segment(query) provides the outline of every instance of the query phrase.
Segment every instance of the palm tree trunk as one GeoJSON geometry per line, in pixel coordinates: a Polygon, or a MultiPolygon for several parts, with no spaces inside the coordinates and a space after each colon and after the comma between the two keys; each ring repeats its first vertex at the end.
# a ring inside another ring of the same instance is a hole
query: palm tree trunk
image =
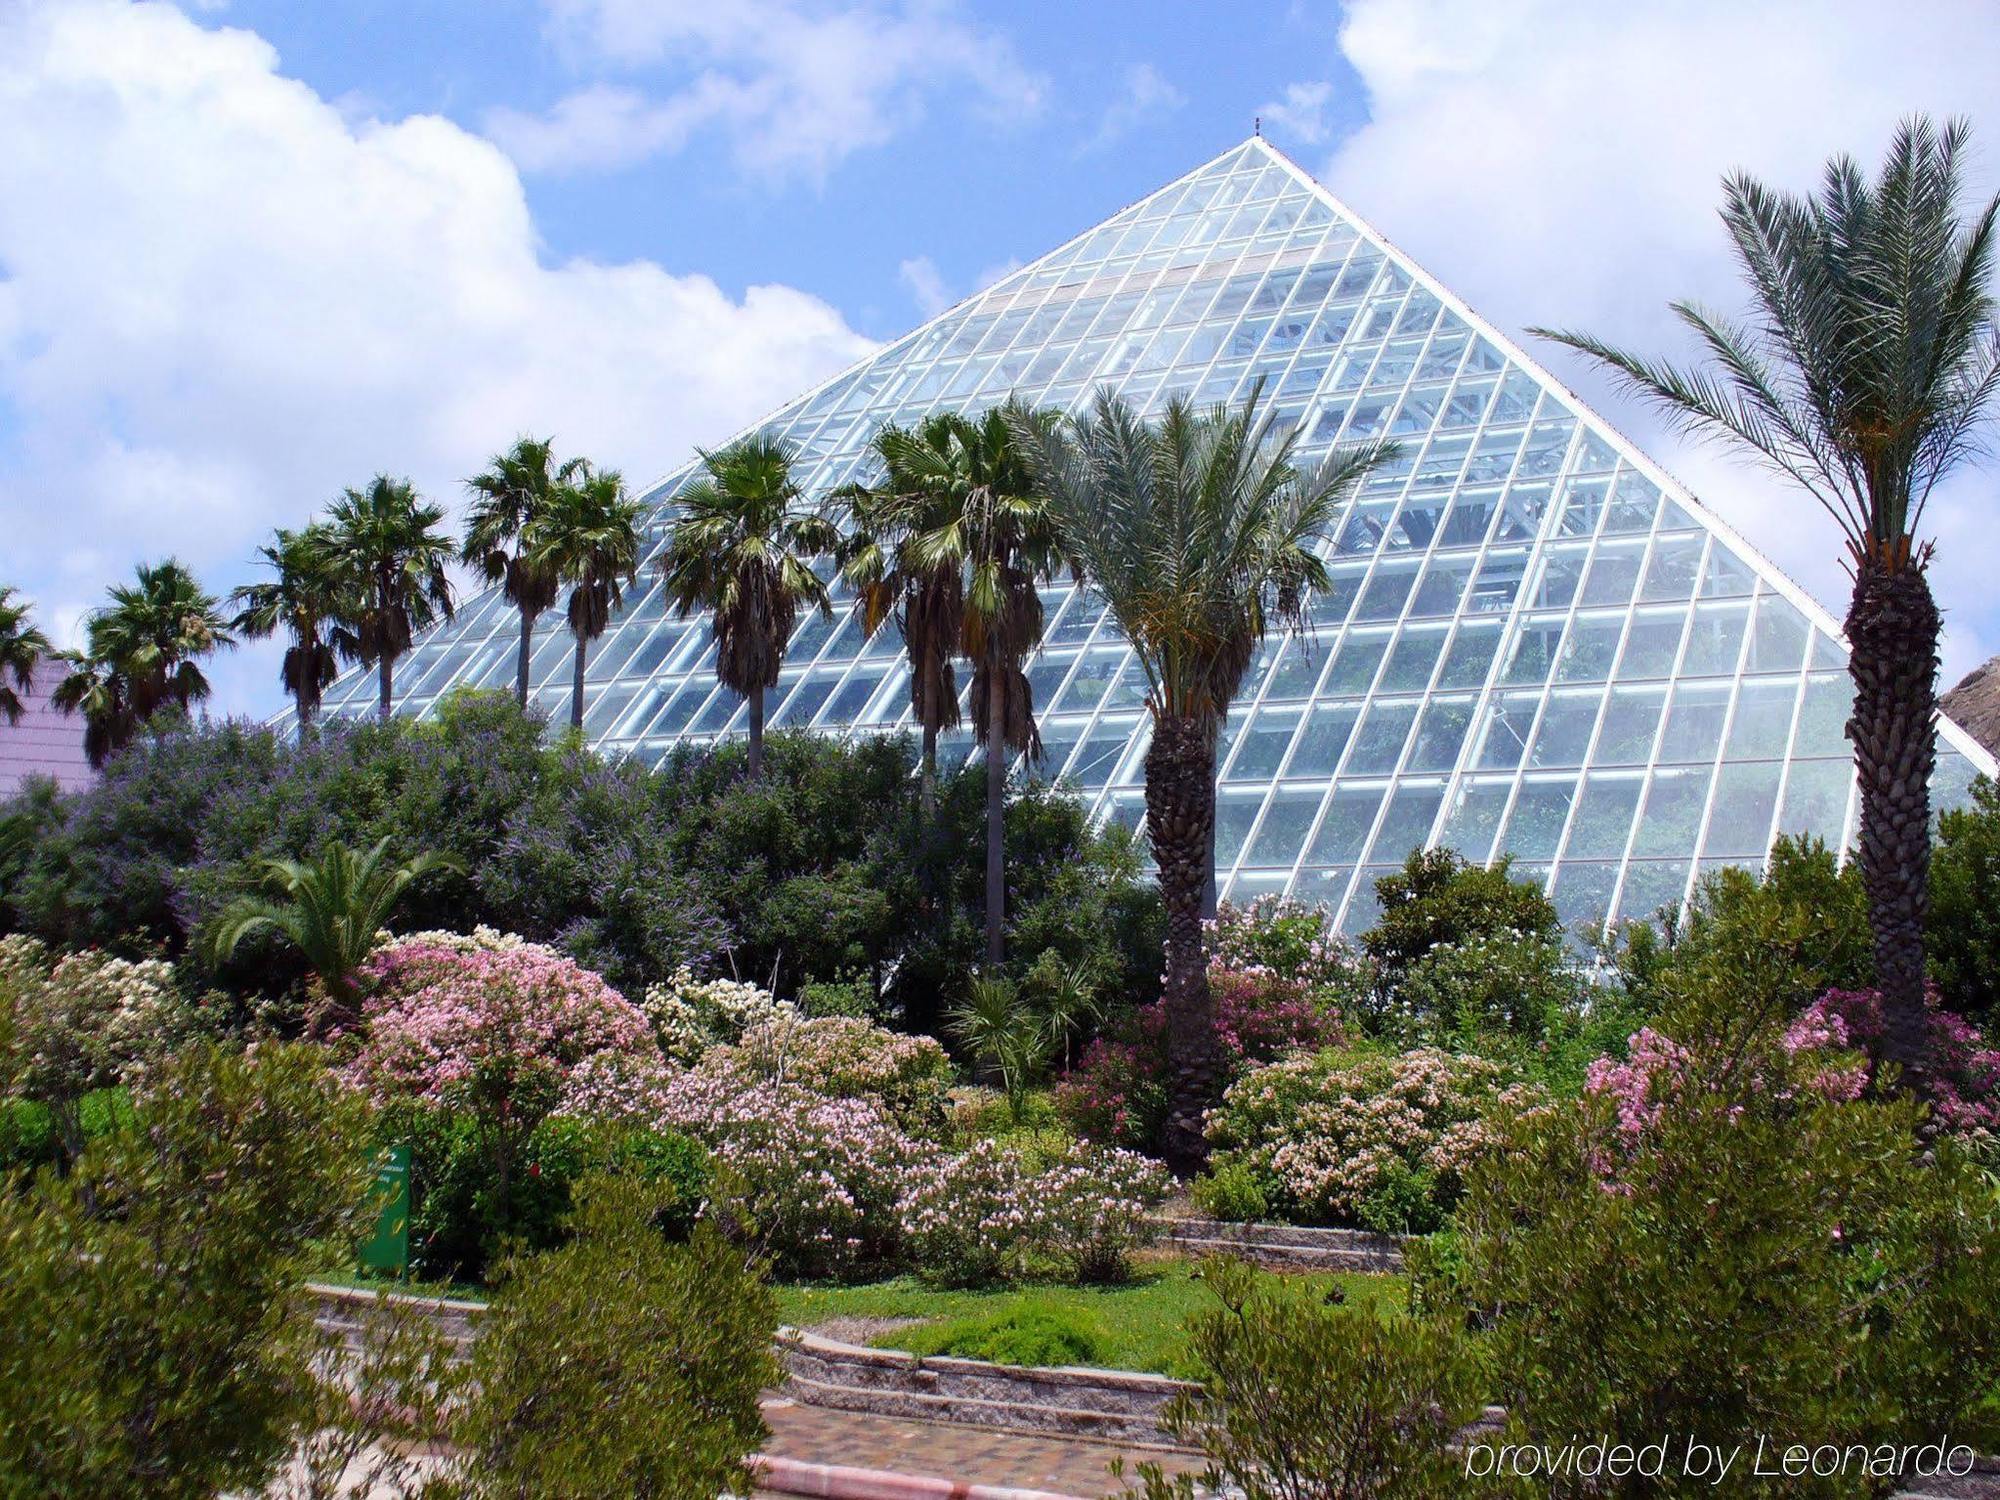
{"type": "Polygon", "coordinates": [[[384,650],[378,659],[378,688],[379,696],[378,713],[381,720],[386,723],[391,718],[393,693],[393,662],[390,653],[384,650]]]}
{"type": "Polygon", "coordinates": [[[1169,1065],[1169,1113],[1161,1148],[1166,1161],[1177,1173],[1192,1174],[1206,1162],[1203,1114],[1214,1101],[1216,1076],[1213,1013],[1203,945],[1202,906],[1212,861],[1215,808],[1215,740],[1212,728],[1189,719],[1156,717],[1145,764],[1147,824],[1166,912],[1164,997],[1169,1065]]]}
{"type": "Polygon", "coordinates": [[[529,693],[534,616],[524,605],[519,611],[521,623],[517,660],[517,705],[525,711],[529,693]]]}
{"type": "Polygon", "coordinates": [[[935,724],[926,723],[923,727],[922,757],[920,767],[920,806],[923,822],[927,826],[935,821],[937,778],[937,752],[938,730],[935,724]]]}
{"type": "Polygon", "coordinates": [[[1930,783],[1935,757],[1935,684],[1940,616],[1928,585],[1925,556],[1909,557],[1905,541],[1901,551],[1867,556],[1859,563],[1846,624],[1856,703],[1846,729],[1854,744],[1860,794],[1858,857],[1872,931],[1877,985],[1883,997],[1885,1058],[1900,1065],[1905,1088],[1918,1093],[1928,1092],[1929,1022],[1926,1005],[1924,929],[1929,909],[1930,783]]]}
{"type": "Polygon", "coordinates": [[[762,771],[764,728],[764,687],[760,683],[752,688],[748,698],[749,718],[748,761],[748,778],[753,781],[760,780],[762,771]]]}
{"type": "Polygon", "coordinates": [[[986,966],[996,974],[1004,958],[1005,883],[1004,854],[1004,824],[1005,790],[1009,756],[1006,744],[1005,679],[997,665],[987,671],[988,692],[986,748],[986,859],[985,882],[986,966]]]}
{"type": "Polygon", "coordinates": [[[572,685],[570,722],[573,728],[580,730],[583,723],[586,670],[587,638],[580,630],[576,635],[572,685]]]}

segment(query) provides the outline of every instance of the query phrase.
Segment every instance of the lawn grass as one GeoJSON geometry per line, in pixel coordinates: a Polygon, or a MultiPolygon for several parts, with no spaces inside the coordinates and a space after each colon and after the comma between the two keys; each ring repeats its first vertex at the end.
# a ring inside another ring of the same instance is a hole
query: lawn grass
{"type": "MultiPolygon", "coordinates": [[[[923,1324],[882,1334],[872,1341],[876,1346],[929,1354],[951,1346],[976,1325],[1013,1313],[1067,1313],[1098,1333],[1103,1367],[1194,1377],[1200,1373],[1187,1357],[1185,1326],[1191,1315],[1213,1305],[1213,1299],[1194,1275],[1194,1262],[1175,1257],[1145,1257],[1135,1267],[1132,1279],[1120,1285],[1083,1287],[1048,1285],[981,1291],[942,1290],[909,1276],[863,1285],[780,1285],[777,1290],[781,1323],[808,1328],[836,1318],[917,1318],[923,1324]]],[[[1346,1272],[1289,1273],[1282,1279],[1323,1296],[1336,1290],[1356,1312],[1397,1311],[1406,1305],[1407,1284],[1400,1276],[1346,1272]]]]}

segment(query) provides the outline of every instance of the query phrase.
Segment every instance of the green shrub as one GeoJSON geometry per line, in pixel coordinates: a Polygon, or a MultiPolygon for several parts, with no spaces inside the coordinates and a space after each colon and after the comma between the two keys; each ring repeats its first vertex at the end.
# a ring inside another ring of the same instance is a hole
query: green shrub
{"type": "MultiPolygon", "coordinates": [[[[1950,1431],[2000,1369],[2000,1303],[1993,1295],[2000,1217],[1990,1182],[1949,1138],[1924,1151],[1917,1103],[1831,1100],[1821,1092],[1825,1053],[1788,1052],[1770,1022],[1725,1030],[1736,1014],[1718,998],[1693,1044],[1649,1043],[1629,1066],[1604,1071],[1598,1091],[1517,1122],[1504,1145],[1473,1168],[1457,1218],[1463,1262],[1420,1260],[1424,1306],[1456,1299],[1467,1315],[1491,1324],[1491,1360],[1519,1437],[1561,1443],[1575,1433],[1649,1444],[1668,1434],[1730,1449],[1771,1433],[1808,1446],[1931,1442],[1950,1431]]],[[[1720,1493],[1826,1493],[1737,1472],[1720,1493]]],[[[1659,1495],[1657,1480],[1635,1480],[1606,1494],[1659,1495]]],[[[1718,1493],[1703,1480],[1686,1492],[1718,1493]]]]}
{"type": "Polygon", "coordinates": [[[1245,1164],[1231,1161],[1218,1164],[1213,1171],[1195,1180],[1191,1188],[1192,1201],[1200,1212],[1214,1219],[1232,1222],[1254,1222],[1266,1218],[1271,1213],[1268,1198],[1260,1177],[1245,1164]]]}
{"type": "Polygon", "coordinates": [[[1355,1214],[1362,1228],[1385,1234],[1427,1234],[1440,1228],[1444,1221],[1436,1172],[1428,1167],[1416,1167],[1399,1160],[1390,1162],[1359,1201],[1355,1214]]]}
{"type": "Polygon", "coordinates": [[[1975,1019],[1990,1036],[2000,1030],[2000,786],[1983,776],[1974,785],[1971,806],[1941,814],[1932,865],[1932,912],[1926,934],[1930,967],[1945,1006],[1975,1019]]]}
{"type": "Polygon", "coordinates": [[[742,1461],[766,1436],[758,1395],[779,1376],[770,1345],[777,1322],[774,1297],[740,1253],[704,1223],[685,1244],[670,1243],[651,1222],[658,1195],[636,1179],[593,1177],[579,1187],[571,1242],[558,1249],[509,1260],[472,1357],[473,1396],[457,1436],[468,1452],[468,1487],[479,1500],[591,1500],[612,1495],[654,1500],[747,1493],[750,1479],[742,1461]]]}
{"type": "Polygon", "coordinates": [[[1345,1500],[1349,1497],[1445,1497],[1463,1492],[1463,1464],[1448,1445],[1478,1410],[1479,1379],[1464,1340],[1448,1322],[1347,1312],[1255,1272],[1239,1261],[1216,1257],[1201,1268],[1218,1305],[1195,1316],[1189,1324],[1190,1351],[1206,1372],[1199,1393],[1176,1397],[1163,1417],[1170,1433],[1197,1446],[1209,1462],[1202,1473],[1169,1479],[1155,1464],[1139,1465],[1142,1493],[1150,1500],[1192,1500],[1200,1493],[1228,1493],[1249,1500],[1345,1500]]]}
{"type": "Polygon", "coordinates": [[[311,1399],[315,1342],[302,1282],[330,1244],[352,1243],[366,1215],[369,1159],[356,1099],[329,1073],[316,1049],[272,1045],[246,1057],[199,1046],[154,1066],[134,1101],[135,1120],[92,1141],[67,1179],[44,1170],[21,1192],[0,1193],[0,1455],[0,1494],[210,1499],[220,1492],[256,1492],[289,1448],[311,1399]]]}
{"type": "Polygon", "coordinates": [[[800,986],[797,1003],[808,1018],[845,1017],[872,1021],[876,1019],[876,1008],[871,987],[864,980],[848,979],[837,981],[809,981],[800,986]]]}
{"type": "Polygon", "coordinates": [[[924,1355],[944,1355],[1016,1366],[1103,1366],[1110,1346],[1109,1336],[1095,1315],[1086,1310],[1029,1297],[999,1313],[952,1320],[914,1330],[899,1340],[909,1352],[924,1355]]]}
{"type": "Polygon", "coordinates": [[[1361,936],[1362,947],[1380,968],[1378,987],[1391,994],[1411,966],[1441,944],[1459,945],[1479,937],[1505,933],[1559,940],[1562,929],[1559,915],[1538,884],[1512,879],[1506,858],[1489,868],[1471,865],[1448,848],[1411,852],[1402,869],[1374,881],[1382,912],[1374,926],[1361,936]]]}
{"type": "Polygon", "coordinates": [[[1585,982],[1557,937],[1505,931],[1476,934],[1462,941],[1441,943],[1408,965],[1377,1021],[1377,1029],[1407,1044],[1425,1043],[1481,1050],[1488,1041],[1542,1043],[1574,1022],[1584,1008],[1585,982]]]}

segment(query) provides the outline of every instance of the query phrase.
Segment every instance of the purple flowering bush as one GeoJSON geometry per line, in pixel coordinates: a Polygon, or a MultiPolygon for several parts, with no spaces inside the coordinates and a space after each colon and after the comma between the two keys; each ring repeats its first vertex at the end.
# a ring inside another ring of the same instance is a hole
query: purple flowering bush
{"type": "Polygon", "coordinates": [[[1398,1055],[1331,1050],[1294,1055],[1243,1074],[1208,1117],[1215,1172],[1247,1175],[1271,1211],[1292,1222],[1414,1232],[1435,1230],[1460,1195],[1465,1168],[1492,1143],[1491,1119],[1520,1113],[1540,1103],[1539,1092],[1515,1081],[1501,1065],[1477,1056],[1421,1047],[1398,1055]]]}

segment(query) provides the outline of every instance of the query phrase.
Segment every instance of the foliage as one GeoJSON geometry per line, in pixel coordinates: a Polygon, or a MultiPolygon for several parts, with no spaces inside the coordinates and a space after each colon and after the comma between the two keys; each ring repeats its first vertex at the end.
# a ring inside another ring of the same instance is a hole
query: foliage
{"type": "Polygon", "coordinates": [[[975,976],[968,982],[966,998],[947,1013],[946,1024],[981,1074],[997,1079],[1015,1119],[1019,1119],[1028,1091],[1042,1077],[1055,1053],[1059,1040],[1020,988],[1005,978],[975,976]]]}
{"type": "Polygon", "coordinates": [[[1947,1007],[1966,1015],[1992,1032],[2000,1023],[2000,785],[1983,775],[1974,783],[1971,806],[1942,813],[1932,865],[1932,913],[1926,936],[1932,974],[1947,1007]]]}
{"type": "Polygon", "coordinates": [[[55,1160],[67,1168],[84,1149],[83,1100],[93,1092],[139,1081],[147,1064],[198,1031],[198,1017],[180,997],[170,965],[154,960],[130,962],[92,950],[56,956],[33,938],[16,935],[0,939],[0,1094],[10,1093],[48,1109],[55,1160]]]}
{"type": "Polygon", "coordinates": [[[1208,1123],[1216,1168],[1239,1165],[1254,1173],[1271,1209],[1290,1221],[1309,1224],[1350,1224],[1420,1233],[1437,1228],[1458,1197],[1464,1171],[1491,1144],[1487,1116],[1520,1112],[1535,1103],[1536,1092],[1513,1082],[1501,1066],[1478,1056],[1421,1047],[1399,1055],[1335,1050],[1301,1053],[1250,1071],[1231,1087],[1208,1123]]]}
{"type": "MultiPolygon", "coordinates": [[[[1955,1013],[1942,1009],[1934,991],[1927,1007],[1931,1107],[1943,1127],[1985,1143],[2000,1144],[2000,1050],[1988,1045],[1980,1030],[1955,1013]]],[[[1823,1046],[1858,1049],[1866,1055],[1868,1065],[1854,1070],[1858,1087],[1874,1081],[1871,1070],[1883,1060],[1883,1043],[1886,1027],[1881,993],[1873,990],[1850,991],[1830,990],[1812,1005],[1787,1032],[1787,1043],[1795,1049],[1809,1039],[1823,1046]]]]}
{"type": "Polygon", "coordinates": [[[748,1493],[749,1475],[742,1461],[766,1436],[757,1398],[779,1375],[769,1347],[777,1319],[770,1291],[718,1232],[702,1225],[685,1245],[669,1244],[648,1221],[653,1201],[643,1184],[614,1179],[589,1181],[580,1190],[572,1240],[562,1248],[513,1260],[487,1313],[473,1357],[473,1396],[457,1434],[469,1452],[468,1487],[477,1500],[575,1500],[612,1494],[650,1500],[748,1493]]]}
{"type": "Polygon", "coordinates": [[[529,535],[551,504],[558,486],[567,482],[578,459],[560,464],[555,460],[552,439],[521,436],[509,450],[493,455],[486,470],[465,482],[470,494],[460,560],[478,569],[487,582],[499,584],[503,596],[520,615],[521,646],[517,654],[516,703],[526,708],[534,621],[556,602],[560,583],[547,558],[533,555],[529,535]]]}
{"type": "Polygon", "coordinates": [[[233,590],[230,602],[239,608],[231,626],[247,639],[264,639],[283,631],[290,640],[280,664],[280,684],[293,700],[301,732],[305,732],[316,717],[324,691],[339,674],[333,631],[351,606],[334,561],[332,532],[322,521],[298,530],[276,529],[274,541],[258,548],[259,556],[276,577],[233,590]]]}
{"type": "Polygon", "coordinates": [[[908,1332],[899,1342],[908,1352],[925,1356],[949,1356],[1026,1367],[1104,1366],[1110,1341],[1102,1324],[1090,1310],[1030,1297],[1000,1311],[945,1322],[908,1332]]]}
{"type": "MultiPolygon", "coordinates": [[[[1854,1089],[1828,1086],[1829,1053],[1769,1018],[1756,1024],[1634,1041],[1635,1080],[1610,1077],[1583,1098],[1517,1119],[1503,1145],[1474,1166],[1457,1218],[1463,1262],[1453,1300],[1491,1326],[1493,1365],[1519,1433],[1531,1441],[1583,1432],[1638,1444],[1669,1433],[1728,1448],[1774,1431],[1807,1446],[1930,1442],[1942,1435],[2000,1369],[2000,1309],[1991,1296],[1991,1261],[2000,1251],[2000,1215],[1989,1182],[1950,1137],[1921,1152],[1918,1103],[1854,1098],[1854,1089]]],[[[1737,1472],[1721,1493],[1764,1493],[1768,1483],[1737,1472]]],[[[1633,1480],[1609,1494],[1659,1494],[1655,1480],[1633,1480]]]]}
{"type": "Polygon", "coordinates": [[[445,516],[444,508],[421,499],[409,481],[378,473],[365,489],[348,488],[329,507],[325,518],[328,559],[346,604],[345,615],[334,635],[334,646],[347,659],[376,667],[380,679],[380,716],[388,718],[392,702],[394,662],[410,649],[416,633],[437,620],[450,621],[456,608],[448,568],[457,550],[440,528],[445,516]]]}
{"type": "Polygon", "coordinates": [[[10,726],[18,722],[24,710],[17,693],[32,690],[38,662],[52,650],[48,637],[40,628],[30,622],[30,604],[26,601],[16,602],[18,591],[14,586],[0,584],[0,715],[10,726]]]}
{"type": "Polygon", "coordinates": [[[313,1019],[318,1029],[340,1029],[357,1021],[360,1010],[360,976],[403,893],[433,870],[457,868],[449,858],[425,851],[401,866],[386,863],[387,839],[362,852],[339,844],[327,845],[312,861],[269,860],[264,863],[268,885],[278,900],[240,897],[219,916],[211,940],[217,961],[226,962],[247,936],[266,932],[286,938],[305,958],[326,994],[325,1013],[313,1019]]]}
{"type": "Polygon", "coordinates": [[[1246,973],[1266,971],[1300,987],[1318,1003],[1337,1012],[1356,1010],[1374,982],[1368,960],[1331,931],[1331,913],[1323,906],[1266,894],[1244,908],[1224,901],[1205,933],[1211,968],[1246,973]]]}
{"type": "Polygon", "coordinates": [[[676,970],[668,982],[648,988],[642,1007],[665,1056],[675,1063],[694,1064],[715,1046],[735,1044],[750,1030],[798,1015],[797,1007],[752,984],[723,979],[699,980],[684,966],[676,970]]]}
{"type": "Polygon", "coordinates": [[[1258,1222],[1270,1215],[1270,1202],[1258,1174],[1243,1162],[1231,1161],[1213,1165],[1210,1170],[1191,1184],[1191,1197],[1198,1211],[1212,1218],[1229,1222],[1258,1222]]]}
{"type": "Polygon", "coordinates": [[[365,1213],[368,1163],[358,1102],[333,1078],[314,1049],[272,1045],[245,1056],[194,1046],[152,1069],[135,1099],[136,1122],[94,1140],[69,1178],[45,1172],[0,1198],[0,1432],[0,1489],[8,1493],[206,1500],[220,1492],[254,1490],[270,1476],[288,1448],[311,1383],[312,1330],[300,1279],[325,1251],[358,1231],[365,1213]]]}
{"type": "Polygon", "coordinates": [[[903,1035],[852,1017],[802,1018],[794,1012],[750,1027],[733,1049],[709,1054],[702,1064],[753,1080],[790,1083],[830,1098],[864,1098],[879,1104],[900,1128],[922,1139],[939,1139],[945,1130],[951,1069],[943,1048],[932,1038],[903,1035]]]}
{"type": "Polygon", "coordinates": [[[799,1009],[809,1017],[816,1019],[843,1017],[872,1021],[879,1019],[870,987],[862,980],[849,979],[834,981],[808,981],[800,986],[797,1002],[799,1009]]]}
{"type": "Polygon", "coordinates": [[[525,533],[526,567],[571,586],[566,619],[575,642],[570,724],[579,730],[583,722],[587,643],[605,633],[623,602],[625,587],[636,582],[642,549],[640,527],[645,507],[625,492],[621,475],[615,470],[598,470],[580,459],[565,467],[565,475],[525,533]]]}
{"type": "Polygon", "coordinates": [[[1379,985],[1392,992],[1415,963],[1441,944],[1461,945],[1475,938],[1511,933],[1558,942],[1562,933],[1560,917],[1538,884],[1512,878],[1507,858],[1487,868],[1470,864],[1450,849],[1412,850],[1401,870],[1378,878],[1374,886],[1382,911],[1375,925],[1361,937],[1363,947],[1380,968],[1379,985]]]}
{"type": "Polygon", "coordinates": [[[1461,1428],[1478,1412],[1479,1374],[1462,1337],[1444,1322],[1363,1317],[1258,1277],[1243,1263],[1218,1257],[1204,1263],[1202,1274],[1219,1303],[1192,1320],[1190,1347],[1207,1372],[1199,1393],[1177,1397],[1163,1415],[1169,1432],[1198,1446],[1208,1461],[1203,1473],[1169,1479],[1156,1464],[1140,1464],[1141,1493],[1149,1500],[1192,1500],[1201,1493],[1231,1493],[1249,1500],[1366,1500],[1370,1497],[1442,1497],[1462,1492],[1463,1462],[1451,1447],[1461,1428]]]}

